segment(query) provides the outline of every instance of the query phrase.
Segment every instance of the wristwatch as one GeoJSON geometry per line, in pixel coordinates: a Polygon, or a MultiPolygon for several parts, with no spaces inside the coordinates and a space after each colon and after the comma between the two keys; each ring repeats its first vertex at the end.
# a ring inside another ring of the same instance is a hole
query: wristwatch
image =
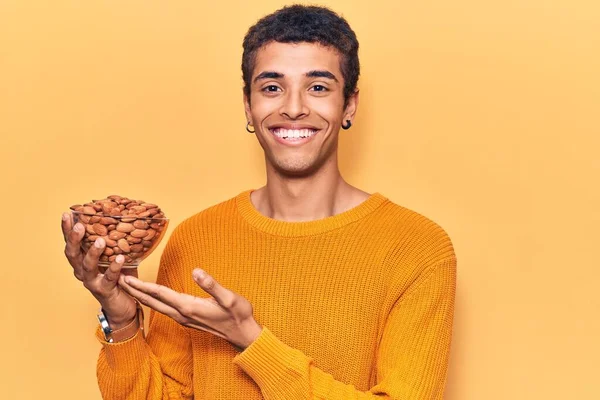
{"type": "Polygon", "coordinates": [[[102,308],[98,311],[97,317],[104,335],[106,342],[112,343],[124,341],[133,337],[141,329],[145,338],[144,325],[144,317],[143,310],[140,304],[136,301],[137,314],[133,321],[124,327],[114,331],[110,326],[102,308]]]}

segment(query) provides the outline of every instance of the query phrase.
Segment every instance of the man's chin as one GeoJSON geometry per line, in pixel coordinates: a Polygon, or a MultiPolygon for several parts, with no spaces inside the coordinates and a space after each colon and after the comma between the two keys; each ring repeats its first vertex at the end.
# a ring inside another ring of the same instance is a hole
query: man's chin
{"type": "Polygon", "coordinates": [[[312,175],[317,169],[314,162],[309,162],[304,159],[299,160],[288,160],[282,161],[280,160],[271,164],[271,168],[276,171],[279,175],[286,176],[292,178],[296,178],[308,176],[312,175]]]}

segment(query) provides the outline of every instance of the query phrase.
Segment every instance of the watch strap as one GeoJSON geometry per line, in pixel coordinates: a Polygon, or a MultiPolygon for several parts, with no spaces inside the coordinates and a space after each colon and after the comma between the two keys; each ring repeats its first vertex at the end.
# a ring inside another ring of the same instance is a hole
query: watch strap
{"type": "Polygon", "coordinates": [[[136,306],[137,310],[136,317],[126,326],[117,330],[112,330],[102,308],[98,314],[98,318],[106,341],[110,343],[121,342],[129,339],[136,335],[140,329],[145,338],[144,325],[144,318],[143,309],[136,299],[136,306]]]}

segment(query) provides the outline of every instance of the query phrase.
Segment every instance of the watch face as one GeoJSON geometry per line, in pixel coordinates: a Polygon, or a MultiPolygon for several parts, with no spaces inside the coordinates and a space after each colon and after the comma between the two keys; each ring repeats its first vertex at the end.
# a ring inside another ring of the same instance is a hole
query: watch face
{"type": "Polygon", "coordinates": [[[111,329],[105,316],[102,311],[100,311],[97,316],[102,330],[107,341],[112,342],[112,339],[109,338],[109,336],[112,332],[112,329],[111,329]]]}

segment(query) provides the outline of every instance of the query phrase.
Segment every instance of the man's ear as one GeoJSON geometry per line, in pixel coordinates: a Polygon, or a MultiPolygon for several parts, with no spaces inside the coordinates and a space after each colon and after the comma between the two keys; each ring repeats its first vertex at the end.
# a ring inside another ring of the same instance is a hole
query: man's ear
{"type": "Polygon", "coordinates": [[[250,100],[248,96],[244,93],[243,96],[243,100],[246,118],[246,120],[252,124],[251,111],[250,100]]]}
{"type": "Polygon", "coordinates": [[[348,120],[353,121],[358,107],[359,99],[359,89],[357,88],[353,94],[348,98],[346,106],[344,113],[343,123],[345,123],[347,119],[348,120]]]}

